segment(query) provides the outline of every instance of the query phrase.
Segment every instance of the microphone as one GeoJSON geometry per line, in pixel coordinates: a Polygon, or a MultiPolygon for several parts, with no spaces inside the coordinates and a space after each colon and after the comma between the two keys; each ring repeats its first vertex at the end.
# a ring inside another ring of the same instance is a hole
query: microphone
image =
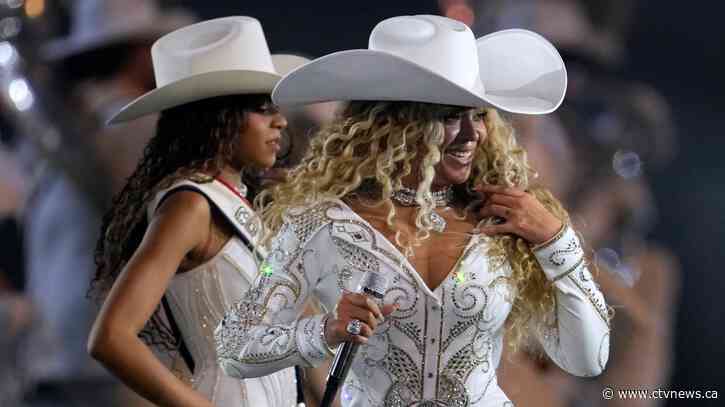
{"type": "MultiPolygon", "coordinates": [[[[359,343],[351,342],[345,342],[338,351],[330,367],[325,390],[320,407],[330,407],[340,386],[344,381],[347,375],[358,348],[359,343]]],[[[388,280],[381,272],[368,271],[363,276],[358,286],[357,292],[366,294],[374,299],[380,306],[388,286],[388,280]]]]}

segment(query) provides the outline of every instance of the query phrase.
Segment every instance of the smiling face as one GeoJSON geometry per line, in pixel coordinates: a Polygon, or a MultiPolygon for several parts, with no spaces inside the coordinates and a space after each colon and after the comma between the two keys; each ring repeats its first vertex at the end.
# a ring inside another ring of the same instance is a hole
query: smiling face
{"type": "Polygon", "coordinates": [[[260,169],[271,168],[274,164],[281,145],[281,133],[287,126],[286,118],[280,113],[279,108],[270,101],[265,101],[257,107],[246,113],[246,122],[239,136],[236,150],[233,159],[235,167],[251,166],[260,169]]]}
{"type": "Polygon", "coordinates": [[[485,111],[478,109],[455,108],[451,110],[447,110],[441,119],[444,126],[444,140],[440,147],[441,155],[441,160],[435,167],[435,176],[432,183],[432,190],[438,190],[453,185],[461,184],[466,182],[471,173],[475,151],[479,144],[486,139],[487,133],[484,121],[485,111]]]}

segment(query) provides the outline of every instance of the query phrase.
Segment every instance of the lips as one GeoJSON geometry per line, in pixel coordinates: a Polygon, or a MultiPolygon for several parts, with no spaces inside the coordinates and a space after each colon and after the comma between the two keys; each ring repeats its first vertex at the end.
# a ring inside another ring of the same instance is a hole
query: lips
{"type": "Polygon", "coordinates": [[[474,154],[474,148],[466,145],[459,146],[452,146],[445,150],[445,157],[446,157],[458,164],[464,166],[470,165],[472,163],[474,154]]]}
{"type": "Polygon", "coordinates": [[[270,147],[274,148],[275,152],[279,152],[281,148],[281,139],[279,138],[274,138],[274,139],[267,141],[266,144],[272,146],[270,147]]]}

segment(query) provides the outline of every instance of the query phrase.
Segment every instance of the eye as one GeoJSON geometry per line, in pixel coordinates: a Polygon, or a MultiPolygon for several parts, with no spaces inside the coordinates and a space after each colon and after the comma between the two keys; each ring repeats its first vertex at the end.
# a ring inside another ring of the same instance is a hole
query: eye
{"type": "Polygon", "coordinates": [[[477,121],[484,121],[485,118],[487,113],[485,110],[479,110],[481,111],[474,112],[472,116],[472,120],[477,121]]]}
{"type": "Polygon", "coordinates": [[[272,115],[278,113],[280,110],[279,106],[271,102],[265,102],[265,103],[255,109],[254,111],[258,113],[268,115],[272,115]]]}
{"type": "Polygon", "coordinates": [[[454,124],[462,119],[463,113],[461,112],[452,112],[454,113],[447,114],[443,116],[442,120],[446,125],[454,124]]]}

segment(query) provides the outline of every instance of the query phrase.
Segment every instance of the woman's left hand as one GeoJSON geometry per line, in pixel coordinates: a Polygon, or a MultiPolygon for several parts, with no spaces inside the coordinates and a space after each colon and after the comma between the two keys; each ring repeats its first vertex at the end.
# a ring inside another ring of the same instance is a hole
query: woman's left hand
{"type": "Polygon", "coordinates": [[[544,207],[542,203],[532,195],[520,189],[495,185],[483,185],[474,188],[485,195],[484,205],[479,211],[479,216],[483,218],[495,216],[504,219],[503,223],[483,227],[481,231],[487,235],[512,234],[519,236],[533,245],[545,242],[552,238],[562,227],[562,221],[558,219],[544,207]]]}

